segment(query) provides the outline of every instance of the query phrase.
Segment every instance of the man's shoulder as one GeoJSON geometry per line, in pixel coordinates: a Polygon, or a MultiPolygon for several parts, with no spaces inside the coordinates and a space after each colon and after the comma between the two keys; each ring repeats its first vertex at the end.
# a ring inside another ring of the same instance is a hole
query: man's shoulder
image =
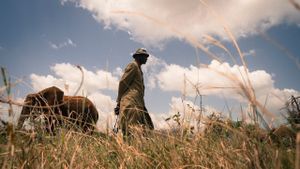
{"type": "Polygon", "coordinates": [[[138,68],[138,66],[136,62],[134,61],[130,62],[127,66],[126,69],[134,69],[138,68]]]}

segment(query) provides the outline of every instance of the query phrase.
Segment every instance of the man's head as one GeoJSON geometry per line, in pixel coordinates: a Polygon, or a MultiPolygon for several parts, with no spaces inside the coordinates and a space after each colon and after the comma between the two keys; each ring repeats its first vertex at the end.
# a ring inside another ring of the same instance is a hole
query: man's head
{"type": "Polygon", "coordinates": [[[147,61],[147,57],[148,59],[149,55],[146,50],[145,48],[139,48],[139,50],[138,48],[134,54],[133,53],[133,58],[141,65],[146,63],[147,61]]]}

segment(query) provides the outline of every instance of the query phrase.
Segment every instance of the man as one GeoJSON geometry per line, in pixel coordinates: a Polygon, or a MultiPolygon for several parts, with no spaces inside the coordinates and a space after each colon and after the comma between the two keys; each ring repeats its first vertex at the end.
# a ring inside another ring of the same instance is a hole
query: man
{"type": "Polygon", "coordinates": [[[124,137],[131,135],[131,127],[141,127],[145,129],[149,129],[153,130],[154,128],[153,123],[149,115],[145,106],[144,99],[144,88],[143,73],[141,69],[141,65],[146,64],[149,55],[145,48],[139,48],[133,55],[134,60],[128,64],[122,77],[119,83],[118,95],[117,100],[117,106],[115,109],[116,115],[120,114],[119,126],[121,129],[124,137]]]}

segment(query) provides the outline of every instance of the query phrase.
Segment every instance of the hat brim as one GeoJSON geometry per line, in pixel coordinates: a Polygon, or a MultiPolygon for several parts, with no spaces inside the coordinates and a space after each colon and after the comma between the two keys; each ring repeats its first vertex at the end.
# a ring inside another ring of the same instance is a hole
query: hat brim
{"type": "Polygon", "coordinates": [[[141,54],[135,54],[131,57],[136,58],[138,56],[142,56],[149,57],[149,54],[145,54],[143,53],[141,54]]]}

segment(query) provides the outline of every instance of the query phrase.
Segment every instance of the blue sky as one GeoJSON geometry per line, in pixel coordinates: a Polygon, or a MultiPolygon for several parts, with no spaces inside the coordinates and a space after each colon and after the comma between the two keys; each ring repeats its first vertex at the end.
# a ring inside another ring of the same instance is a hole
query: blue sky
{"type": "Polygon", "coordinates": [[[114,118],[109,116],[114,106],[117,93],[117,83],[124,68],[132,59],[131,54],[139,47],[146,47],[152,56],[148,63],[144,68],[146,85],[146,104],[158,127],[163,118],[177,111],[186,111],[186,104],[192,105],[198,108],[199,100],[195,100],[195,91],[189,83],[184,85],[184,76],[194,84],[198,83],[203,96],[203,104],[210,110],[214,109],[227,113],[231,110],[238,118],[241,104],[247,108],[248,100],[238,94],[239,90],[229,90],[224,88],[236,84],[223,77],[208,71],[203,67],[207,66],[214,70],[225,72],[230,72],[237,76],[238,67],[243,65],[239,55],[224,30],[225,25],[234,36],[245,58],[257,98],[263,104],[268,96],[267,108],[278,116],[279,109],[291,94],[299,95],[300,87],[299,65],[300,53],[300,11],[296,10],[288,1],[273,0],[245,2],[232,0],[225,2],[216,0],[208,2],[204,1],[189,0],[184,3],[180,0],[144,1],[126,0],[121,2],[94,0],[3,0],[0,7],[0,66],[7,69],[13,80],[22,79],[22,83],[18,84],[14,89],[14,98],[21,100],[28,93],[35,92],[45,87],[56,85],[62,88],[69,85],[69,90],[64,92],[71,94],[79,83],[80,72],[70,65],[80,65],[85,69],[86,84],[81,92],[92,99],[105,120],[114,118]],[[205,36],[213,37],[230,51],[236,59],[236,63],[222,50],[210,43],[205,36]],[[214,61],[190,39],[194,39],[221,59],[221,62],[214,61]],[[184,102],[182,102],[184,89],[187,93],[184,102]],[[221,86],[223,89],[214,89],[221,86]],[[272,38],[271,42],[266,36],[272,38]],[[199,67],[200,63],[205,66],[199,67]]]}

